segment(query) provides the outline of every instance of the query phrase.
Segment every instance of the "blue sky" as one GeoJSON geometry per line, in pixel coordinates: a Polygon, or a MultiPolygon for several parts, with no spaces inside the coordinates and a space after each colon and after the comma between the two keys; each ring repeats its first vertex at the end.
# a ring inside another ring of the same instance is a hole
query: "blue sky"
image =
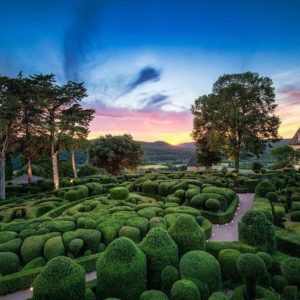
{"type": "Polygon", "coordinates": [[[190,106],[197,96],[209,92],[213,83],[221,74],[251,70],[272,78],[276,89],[279,106],[278,111],[282,119],[281,134],[289,137],[300,124],[298,117],[300,110],[300,17],[300,1],[293,0],[271,1],[246,0],[242,1],[192,1],[176,0],[170,1],[98,0],[49,1],[21,0],[1,0],[0,5],[0,74],[14,76],[20,69],[26,74],[51,72],[57,75],[58,81],[75,80],[85,81],[89,94],[88,105],[96,107],[98,113],[91,128],[94,134],[131,132],[137,139],[154,140],[159,137],[173,143],[190,139],[191,123],[190,106]],[[110,125],[117,121],[120,114],[125,121],[118,127],[110,125]],[[133,126],[139,115],[141,124],[140,129],[133,126]],[[167,119],[171,115],[169,124],[161,123],[161,118],[167,119]],[[145,125],[145,113],[148,117],[145,125]]]}

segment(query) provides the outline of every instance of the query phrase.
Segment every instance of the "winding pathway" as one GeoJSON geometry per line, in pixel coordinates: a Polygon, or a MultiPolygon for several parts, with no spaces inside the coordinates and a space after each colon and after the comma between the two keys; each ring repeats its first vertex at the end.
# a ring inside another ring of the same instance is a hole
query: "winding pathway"
{"type": "Polygon", "coordinates": [[[238,194],[240,201],[238,208],[233,219],[230,223],[222,225],[214,224],[213,223],[212,231],[212,235],[210,239],[210,240],[217,241],[237,241],[238,239],[238,223],[242,217],[252,206],[253,201],[254,197],[254,194],[250,193],[245,193],[247,194],[238,194]]]}

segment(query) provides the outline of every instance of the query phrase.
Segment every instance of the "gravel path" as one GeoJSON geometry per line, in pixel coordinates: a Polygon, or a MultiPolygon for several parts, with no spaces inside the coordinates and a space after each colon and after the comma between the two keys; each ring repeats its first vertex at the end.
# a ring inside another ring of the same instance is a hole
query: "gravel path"
{"type": "MultiPolygon", "coordinates": [[[[212,232],[212,236],[210,240],[221,241],[234,241],[238,240],[238,223],[241,218],[245,213],[247,211],[251,208],[254,196],[254,194],[248,194],[238,194],[240,200],[240,204],[232,222],[226,225],[213,225],[212,232]]],[[[25,290],[21,290],[4,296],[0,296],[0,300],[24,300],[32,296],[32,291],[29,289],[25,290]]],[[[96,278],[96,272],[86,273],[86,281],[90,281],[96,278]]]]}
{"type": "Polygon", "coordinates": [[[210,240],[219,241],[237,241],[238,239],[238,223],[239,221],[242,217],[251,207],[253,202],[254,194],[250,193],[246,193],[248,194],[238,194],[240,201],[238,208],[233,219],[230,223],[222,225],[214,224],[212,230],[212,235],[210,239],[210,240]]]}

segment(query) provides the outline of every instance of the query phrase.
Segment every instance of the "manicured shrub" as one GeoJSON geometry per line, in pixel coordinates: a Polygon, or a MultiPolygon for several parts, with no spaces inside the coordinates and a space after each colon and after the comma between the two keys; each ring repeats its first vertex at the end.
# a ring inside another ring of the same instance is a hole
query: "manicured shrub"
{"type": "Polygon", "coordinates": [[[255,246],[259,246],[265,251],[269,253],[273,253],[276,249],[276,245],[275,230],[273,225],[265,216],[262,212],[258,211],[251,210],[246,212],[239,223],[238,228],[239,240],[250,245],[255,246]]]}
{"type": "Polygon", "coordinates": [[[50,261],[40,275],[38,275],[33,284],[34,289],[33,292],[33,299],[40,300],[38,299],[49,300],[66,300],[64,299],[80,300],[85,299],[85,270],[73,260],[67,257],[56,257],[50,261]]]}
{"type": "Polygon", "coordinates": [[[169,233],[172,238],[176,243],[178,247],[179,258],[180,257],[187,252],[193,250],[205,250],[205,242],[206,240],[205,233],[202,227],[200,227],[194,217],[189,215],[184,215],[179,216],[175,221],[175,223],[168,229],[169,233]]]}
{"type": "Polygon", "coordinates": [[[219,264],[217,260],[211,255],[203,251],[198,250],[194,250],[189,252],[182,256],[179,266],[180,272],[182,278],[191,280],[197,284],[199,290],[201,295],[203,294],[207,296],[212,293],[216,291],[220,290],[221,284],[221,273],[219,264]]]}
{"type": "Polygon", "coordinates": [[[244,254],[242,254],[238,259],[237,263],[237,267],[240,274],[243,278],[244,279],[246,288],[247,298],[252,299],[256,299],[256,281],[258,277],[262,275],[266,272],[266,268],[265,264],[262,259],[258,256],[254,254],[248,253],[244,254]]]}
{"type": "Polygon", "coordinates": [[[272,267],[273,263],[273,259],[271,255],[265,252],[259,252],[255,254],[258,255],[264,262],[266,266],[266,269],[267,271],[272,267]]]}
{"type": "Polygon", "coordinates": [[[287,280],[289,284],[294,285],[300,286],[300,258],[294,258],[291,257],[284,260],[281,265],[281,271],[283,275],[287,280]]]}
{"type": "Polygon", "coordinates": [[[62,233],[75,230],[76,227],[75,222],[66,220],[54,220],[50,221],[42,222],[39,226],[39,228],[45,228],[49,229],[49,232],[58,232],[62,233]]]}
{"type": "Polygon", "coordinates": [[[182,189],[177,190],[175,191],[174,196],[180,199],[181,199],[182,202],[185,198],[185,195],[186,191],[182,189]]]}
{"type": "Polygon", "coordinates": [[[81,165],[78,172],[78,176],[81,177],[90,176],[94,175],[101,174],[101,169],[98,168],[90,164],[86,163],[86,164],[81,165]]]}
{"type": "Polygon", "coordinates": [[[185,279],[183,279],[175,282],[171,290],[171,299],[174,300],[188,300],[186,299],[193,300],[199,300],[200,296],[199,291],[197,286],[193,281],[185,279]]]}
{"type": "Polygon", "coordinates": [[[285,277],[281,275],[276,275],[272,277],[271,285],[275,291],[281,294],[282,293],[284,288],[288,285],[288,283],[285,277]]]}
{"type": "Polygon", "coordinates": [[[208,198],[206,194],[199,193],[201,194],[197,194],[191,198],[191,205],[197,207],[203,207],[205,203],[205,202],[208,198]]]}
{"type": "Polygon", "coordinates": [[[91,183],[86,183],[85,186],[87,186],[89,190],[89,195],[93,196],[94,195],[99,195],[103,193],[103,185],[97,182],[89,182],[91,183]]]}
{"type": "Polygon", "coordinates": [[[166,220],[162,217],[154,217],[149,220],[149,230],[155,227],[161,227],[165,229],[167,229],[167,225],[166,220]]]}
{"type": "Polygon", "coordinates": [[[140,242],[140,230],[138,228],[129,226],[124,226],[120,229],[119,233],[119,237],[126,237],[132,240],[136,243],[140,242]]]}
{"type": "Polygon", "coordinates": [[[214,293],[210,296],[208,300],[227,300],[229,299],[226,294],[225,294],[222,292],[216,292],[214,293]]]}
{"type": "Polygon", "coordinates": [[[185,193],[185,198],[188,203],[190,202],[193,197],[200,193],[200,188],[189,188],[185,193]]]}
{"type": "Polygon", "coordinates": [[[205,201],[205,207],[210,210],[213,211],[218,211],[220,209],[221,205],[220,201],[217,201],[219,200],[213,198],[209,198],[209,199],[205,201]]]}
{"type": "Polygon", "coordinates": [[[19,270],[20,266],[20,261],[18,255],[12,252],[1,252],[0,255],[0,276],[1,276],[17,272],[19,270]]]}
{"type": "Polygon", "coordinates": [[[0,252],[12,252],[18,254],[20,250],[22,244],[22,240],[20,238],[16,238],[18,239],[15,239],[5,242],[1,244],[0,245],[0,252]]]}
{"type": "Polygon", "coordinates": [[[93,254],[94,253],[97,253],[99,244],[101,239],[101,234],[98,230],[90,229],[78,229],[74,232],[76,232],[77,237],[83,240],[85,245],[84,250],[91,250],[93,254]]]}
{"type": "Polygon", "coordinates": [[[295,300],[299,299],[297,293],[298,295],[298,291],[297,286],[286,286],[283,290],[283,292],[281,298],[283,300],[295,300]]]}
{"type": "Polygon", "coordinates": [[[223,249],[225,250],[221,250],[218,257],[218,261],[219,261],[223,280],[226,281],[238,282],[240,280],[240,276],[237,267],[237,263],[238,259],[241,255],[241,252],[238,251],[233,249],[223,249]]]}
{"type": "Polygon", "coordinates": [[[180,200],[180,198],[175,196],[174,194],[171,194],[167,196],[166,201],[168,203],[172,203],[181,204],[183,202],[181,198],[180,200]]]}
{"type": "Polygon", "coordinates": [[[44,247],[44,255],[45,257],[48,261],[55,257],[59,256],[63,256],[65,254],[65,250],[63,242],[61,236],[56,236],[58,237],[53,237],[46,241],[44,247]]]}
{"type": "Polygon", "coordinates": [[[20,252],[22,259],[26,263],[38,257],[43,256],[43,253],[44,245],[46,241],[53,237],[58,236],[59,236],[59,233],[49,233],[47,234],[41,235],[31,236],[25,239],[22,244],[20,252]]]}
{"type": "Polygon", "coordinates": [[[206,187],[201,191],[204,193],[211,193],[221,195],[226,199],[228,204],[233,200],[236,194],[231,190],[226,188],[216,187],[210,186],[212,187],[206,187]]]}
{"type": "Polygon", "coordinates": [[[84,245],[84,241],[81,239],[73,239],[69,244],[69,248],[71,252],[75,258],[79,256],[80,252],[82,249],[84,245]]]}
{"type": "Polygon", "coordinates": [[[139,217],[135,217],[128,219],[126,223],[127,226],[131,226],[139,229],[141,234],[141,238],[145,236],[147,234],[148,230],[148,220],[147,218],[139,217]]]}
{"type": "Polygon", "coordinates": [[[148,290],[144,292],[143,292],[139,298],[139,300],[167,300],[169,299],[166,294],[158,290],[148,290]]]}
{"type": "Polygon", "coordinates": [[[295,211],[290,213],[290,217],[292,222],[300,222],[300,211],[295,211]]]}
{"type": "Polygon", "coordinates": [[[47,262],[46,261],[44,257],[38,257],[34,259],[29,262],[22,268],[22,272],[25,271],[26,271],[37,268],[45,266],[47,262]]]}
{"type": "Polygon", "coordinates": [[[37,230],[35,229],[26,229],[22,230],[19,234],[19,239],[20,237],[23,241],[24,240],[28,237],[36,234],[37,230]]]}
{"type": "Polygon", "coordinates": [[[260,182],[259,182],[255,189],[255,192],[256,196],[260,197],[264,197],[265,198],[268,193],[271,192],[276,192],[276,187],[268,180],[264,180],[260,182]]]}
{"type": "Polygon", "coordinates": [[[79,185],[67,191],[65,195],[65,199],[69,200],[70,201],[76,201],[85,198],[89,196],[89,190],[87,186],[83,185],[79,185]]]}
{"type": "Polygon", "coordinates": [[[169,296],[173,285],[179,278],[179,274],[177,269],[173,266],[167,266],[162,270],[161,274],[162,290],[162,291],[168,295],[169,296]]]}
{"type": "Polygon", "coordinates": [[[111,189],[110,190],[110,197],[111,199],[120,200],[124,200],[128,199],[129,195],[129,191],[128,188],[124,187],[115,187],[111,189]]]}
{"type": "Polygon", "coordinates": [[[143,252],[136,246],[134,242],[127,238],[121,237],[113,241],[107,248],[99,258],[96,265],[97,273],[97,293],[99,299],[104,299],[108,297],[112,297],[121,298],[125,300],[138,299],[141,294],[146,290],[146,258],[143,252]]]}
{"type": "Polygon", "coordinates": [[[142,251],[146,254],[147,260],[148,282],[148,287],[156,289],[161,287],[161,281],[160,279],[162,270],[168,265],[176,267],[178,263],[178,249],[176,243],[172,239],[169,234],[166,230],[160,227],[156,227],[151,229],[146,236],[139,245],[142,251]]]}
{"type": "Polygon", "coordinates": [[[17,238],[18,236],[19,235],[15,232],[11,231],[3,231],[1,232],[0,233],[0,244],[4,243],[17,238]]]}
{"type": "Polygon", "coordinates": [[[150,181],[146,181],[142,183],[142,193],[148,195],[157,195],[158,193],[158,189],[159,183],[154,181],[148,180],[150,181]]]}

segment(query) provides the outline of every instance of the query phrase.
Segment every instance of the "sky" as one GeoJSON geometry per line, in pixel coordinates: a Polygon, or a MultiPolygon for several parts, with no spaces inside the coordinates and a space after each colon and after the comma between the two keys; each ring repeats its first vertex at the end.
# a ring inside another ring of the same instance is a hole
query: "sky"
{"type": "Polygon", "coordinates": [[[90,139],[106,134],[116,134],[131,133],[135,140],[152,141],[162,140],[174,144],[191,141],[192,119],[190,108],[196,98],[211,91],[212,86],[221,74],[251,71],[272,78],[276,93],[277,111],[282,121],[280,133],[283,138],[290,138],[300,126],[300,0],[207,0],[59,0],[0,0],[0,75],[14,76],[21,70],[24,74],[55,73],[60,84],[70,80],[84,81],[89,95],[84,101],[84,107],[94,107],[96,111],[95,117],[90,127],[90,139]]]}

